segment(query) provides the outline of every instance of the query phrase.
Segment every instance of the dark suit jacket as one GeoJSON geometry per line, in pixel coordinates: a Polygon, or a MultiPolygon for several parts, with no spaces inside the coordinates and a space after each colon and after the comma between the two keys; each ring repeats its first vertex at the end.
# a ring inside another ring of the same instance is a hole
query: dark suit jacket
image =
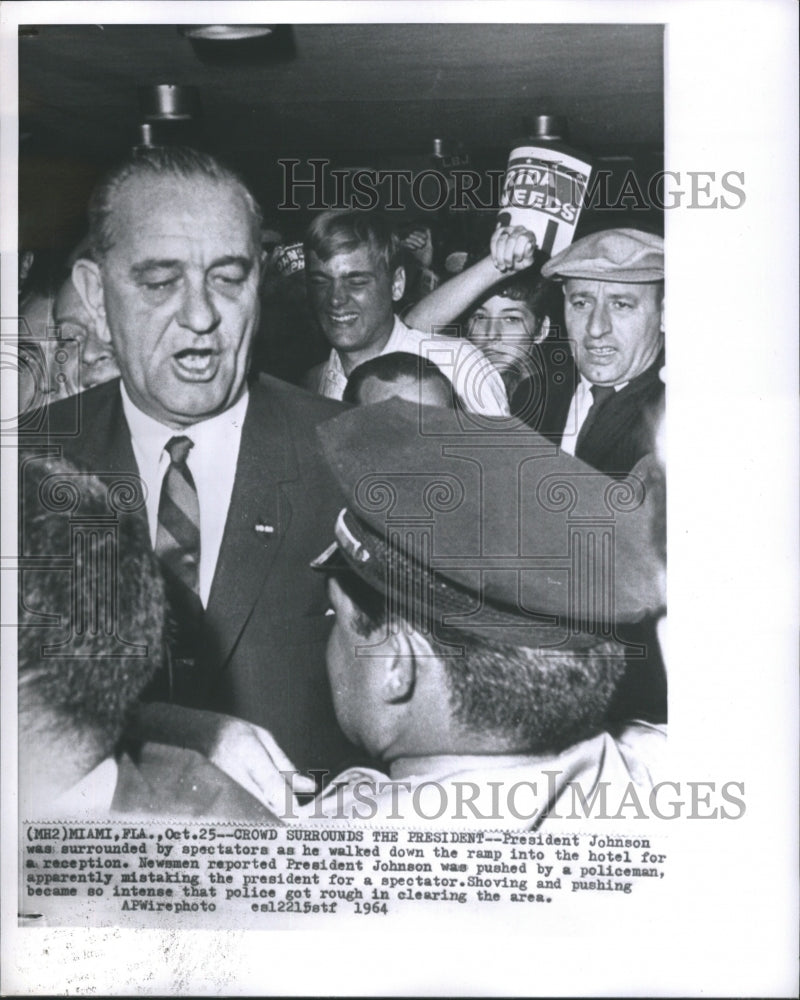
{"type": "MultiPolygon", "coordinates": [[[[644,456],[653,450],[653,434],[664,400],[664,385],[658,374],[664,362],[662,353],[645,372],[635,378],[604,403],[592,425],[581,441],[576,456],[591,466],[611,476],[624,478],[644,456]]],[[[565,433],[572,433],[571,429],[565,427],[576,381],[567,370],[557,384],[554,379],[559,373],[550,364],[546,368],[549,377],[545,384],[544,400],[533,428],[560,446],[565,433]]]]}
{"type": "MultiPolygon", "coordinates": [[[[664,360],[661,353],[652,366],[606,401],[576,451],[576,457],[611,477],[625,478],[642,458],[653,450],[653,436],[664,401],[664,385],[658,375],[664,360]]],[[[634,717],[657,722],[667,721],[667,684],[665,668],[657,640],[654,621],[646,620],[639,624],[619,627],[618,636],[626,645],[627,666],[625,675],[618,687],[610,712],[612,721],[626,721],[634,717]]],[[[521,418],[558,446],[571,430],[565,427],[578,376],[571,356],[565,360],[565,343],[556,341],[545,341],[540,371],[516,391],[511,401],[512,412],[521,413],[526,400],[538,401],[538,405],[527,404],[527,411],[521,418]]]]}
{"type": "MultiPolygon", "coordinates": [[[[232,497],[215,575],[199,638],[200,660],[186,677],[176,670],[171,691],[155,691],[155,697],[171,696],[180,703],[228,713],[268,728],[298,768],[326,768],[335,773],[359,756],[336,724],[323,655],[330,627],[324,580],[308,563],[332,541],[335,518],[344,501],[321,456],[314,428],[341,410],[342,404],[316,396],[265,375],[251,387],[232,497]],[[273,533],[256,532],[256,523],[272,526],[273,533]]],[[[20,445],[38,450],[57,445],[61,453],[108,482],[138,473],[117,379],[53,405],[33,431],[20,435],[20,445]]],[[[143,505],[136,512],[119,516],[146,517],[143,505]]]]}
{"type": "Polygon", "coordinates": [[[651,367],[632,380],[603,405],[576,452],[576,456],[595,468],[614,476],[626,476],[639,460],[653,450],[654,431],[664,399],[664,384],[659,377],[659,371],[663,364],[663,357],[659,357],[651,367]]]}
{"type": "Polygon", "coordinates": [[[551,337],[531,349],[527,369],[527,374],[514,389],[509,398],[511,414],[556,444],[560,444],[571,399],[577,385],[578,377],[569,342],[556,337],[551,337]]]}

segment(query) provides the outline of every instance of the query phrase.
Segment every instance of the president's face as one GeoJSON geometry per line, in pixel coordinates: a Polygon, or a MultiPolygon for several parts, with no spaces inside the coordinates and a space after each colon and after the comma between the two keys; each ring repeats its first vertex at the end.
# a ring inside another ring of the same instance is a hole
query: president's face
{"type": "Polygon", "coordinates": [[[663,344],[663,285],[659,283],[633,284],[580,279],[574,278],[565,281],[565,320],[576,364],[581,375],[593,384],[611,386],[626,382],[643,373],[655,360],[663,344]]]}
{"type": "Polygon", "coordinates": [[[99,333],[111,341],[124,384],[133,402],[144,412],[170,427],[186,427],[223,411],[237,401],[244,387],[253,336],[257,325],[260,254],[253,219],[242,191],[234,185],[205,178],[152,177],[139,175],[124,182],[115,199],[112,220],[114,242],[98,270],[101,292],[99,333]]]}

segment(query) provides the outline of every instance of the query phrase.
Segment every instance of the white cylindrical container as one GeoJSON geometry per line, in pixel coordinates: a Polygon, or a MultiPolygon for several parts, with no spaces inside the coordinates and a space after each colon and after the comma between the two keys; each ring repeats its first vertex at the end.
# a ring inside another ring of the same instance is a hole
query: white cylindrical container
{"type": "Polygon", "coordinates": [[[536,235],[538,248],[551,256],[565,248],[572,242],[583,205],[584,197],[591,173],[591,164],[578,153],[562,143],[530,139],[527,143],[518,143],[511,152],[501,196],[498,226],[524,226],[536,235]]]}

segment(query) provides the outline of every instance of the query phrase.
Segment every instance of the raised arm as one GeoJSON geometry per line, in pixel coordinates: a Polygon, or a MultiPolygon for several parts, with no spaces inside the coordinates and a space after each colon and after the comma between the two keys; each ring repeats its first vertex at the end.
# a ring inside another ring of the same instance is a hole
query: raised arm
{"type": "Polygon", "coordinates": [[[535,235],[521,226],[496,229],[492,236],[489,255],[441,285],[414,305],[405,316],[405,321],[408,325],[425,332],[433,332],[436,328],[450,324],[503,278],[532,265],[536,244],[535,235]]]}

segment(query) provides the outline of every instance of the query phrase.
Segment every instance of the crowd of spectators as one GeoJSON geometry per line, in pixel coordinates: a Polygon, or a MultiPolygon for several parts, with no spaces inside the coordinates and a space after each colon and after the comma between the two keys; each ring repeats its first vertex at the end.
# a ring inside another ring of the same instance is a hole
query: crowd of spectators
{"type": "MultiPolygon", "coordinates": [[[[524,227],[498,227],[484,246],[442,256],[444,233],[426,219],[397,224],[376,212],[329,210],[316,215],[299,241],[268,227],[244,182],[215,159],[191,149],[159,147],[137,151],[102,180],[91,199],[88,238],[51,267],[35,260],[20,289],[20,341],[39,367],[21,370],[21,589],[24,605],[20,698],[27,719],[22,761],[31,808],[156,812],[171,809],[282,818],[283,770],[339,774],[312,804],[350,801],[363,781],[510,780],[559,764],[564,782],[645,782],[655,772],[666,719],[666,674],[654,632],[663,610],[663,474],[655,443],[663,415],[663,246],[660,238],[636,229],[601,229],[548,259],[524,227]],[[96,542],[107,555],[76,567],[66,604],[45,556],[62,551],[76,513],[120,526],[96,542]],[[59,621],[67,646],[76,636],[74,609],[93,606],[111,592],[111,632],[93,622],[95,639],[53,658],[40,623],[59,621]],[[145,587],[115,589],[99,576],[130,571],[145,587]],[[209,793],[201,802],[175,778],[179,771],[209,793]],[[124,670],[137,642],[146,656],[134,674],[124,670]],[[142,762],[152,764],[150,796],[138,786],[142,762]],[[118,684],[105,662],[124,668],[118,684]]],[[[299,775],[288,794],[312,793],[314,783],[299,775]]],[[[527,818],[537,826],[552,801],[527,818]]]]}

